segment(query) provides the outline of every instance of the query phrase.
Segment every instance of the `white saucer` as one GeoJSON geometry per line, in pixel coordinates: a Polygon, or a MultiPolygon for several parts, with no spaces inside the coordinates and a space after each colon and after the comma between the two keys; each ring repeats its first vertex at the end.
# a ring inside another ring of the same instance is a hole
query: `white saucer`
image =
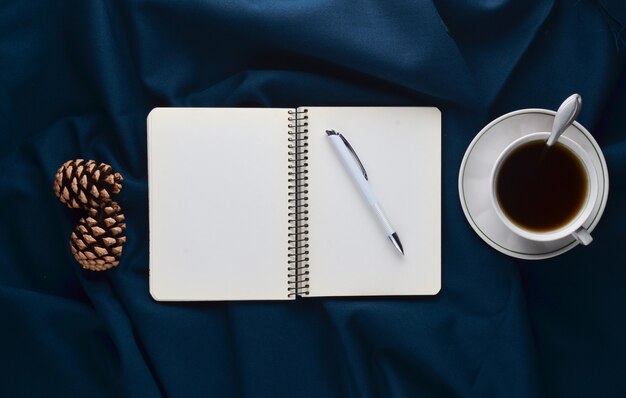
{"type": "MultiPolygon", "coordinates": [[[[535,242],[520,237],[507,228],[497,215],[491,204],[490,193],[490,173],[498,156],[506,146],[519,137],[534,132],[550,131],[553,123],[555,111],[541,109],[524,109],[505,114],[490,123],[480,131],[470,144],[461,163],[458,182],[460,201],[466,218],[475,231],[484,241],[497,250],[512,257],[533,260],[549,258],[564,253],[579,244],[574,238],[569,236],[552,242],[535,242]]],[[[607,201],[609,184],[606,162],[598,144],[588,131],[575,121],[563,134],[576,142],[592,155],[592,160],[598,173],[599,200],[584,225],[589,232],[593,231],[601,217],[607,201]]]]}

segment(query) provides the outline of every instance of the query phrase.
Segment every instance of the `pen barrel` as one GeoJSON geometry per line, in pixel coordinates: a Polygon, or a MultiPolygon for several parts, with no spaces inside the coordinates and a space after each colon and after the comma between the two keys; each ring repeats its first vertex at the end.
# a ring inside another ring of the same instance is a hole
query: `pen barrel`
{"type": "Polygon", "coordinates": [[[387,235],[387,236],[392,235],[395,231],[394,229],[389,222],[382,209],[379,204],[380,203],[375,203],[372,207],[377,219],[387,235]]]}
{"type": "Polygon", "coordinates": [[[359,191],[366,203],[372,210],[377,220],[388,236],[396,232],[389,222],[370,186],[369,182],[365,177],[359,165],[356,161],[353,155],[346,146],[339,136],[334,135],[329,137],[337,154],[341,162],[359,191]]]}
{"type": "Polygon", "coordinates": [[[340,160],[340,161],[348,173],[362,196],[369,206],[374,206],[377,201],[375,196],[369,185],[368,181],[366,180],[360,167],[339,136],[334,135],[329,137],[331,141],[332,145],[340,160]]]}

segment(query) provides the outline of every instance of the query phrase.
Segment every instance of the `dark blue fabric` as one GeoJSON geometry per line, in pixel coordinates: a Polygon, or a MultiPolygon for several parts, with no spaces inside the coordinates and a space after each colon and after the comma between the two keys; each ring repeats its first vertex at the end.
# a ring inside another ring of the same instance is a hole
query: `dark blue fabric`
{"type": "Polygon", "coordinates": [[[0,285],[0,396],[181,397],[451,397],[626,396],[626,255],[624,248],[626,185],[626,7],[621,0],[524,1],[520,0],[356,1],[98,1],[4,1],[0,6],[0,285]],[[435,105],[443,111],[443,289],[437,297],[390,299],[314,299],[295,302],[261,302],[166,304],[153,302],[148,293],[146,114],[154,106],[234,106],[293,107],[299,105],[435,105]],[[579,120],[590,129],[604,150],[610,173],[610,194],[604,217],[594,233],[595,243],[550,260],[533,263],[509,258],[486,246],[465,221],[457,195],[457,174],[465,148],[484,124],[507,111],[527,107],[555,108],[571,92],[581,93],[584,103],[579,120]],[[120,199],[127,217],[128,240],[120,267],[102,274],[82,271],[70,255],[67,241],[78,215],[60,205],[51,188],[54,172],[65,160],[80,157],[107,162],[126,177],[120,199]]]}

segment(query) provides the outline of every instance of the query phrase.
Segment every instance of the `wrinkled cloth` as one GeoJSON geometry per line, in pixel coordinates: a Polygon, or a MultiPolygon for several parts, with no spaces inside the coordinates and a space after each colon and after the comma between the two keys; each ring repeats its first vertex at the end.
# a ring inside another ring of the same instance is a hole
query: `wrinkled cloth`
{"type": "Polygon", "coordinates": [[[37,1],[4,1],[0,6],[0,289],[0,396],[181,397],[564,397],[626,397],[626,252],[623,245],[626,220],[626,7],[622,1],[491,0],[383,1],[247,1],[243,0],[37,1]],[[442,111],[442,291],[436,297],[317,299],[282,302],[157,303],[148,293],[148,224],[146,115],[155,106],[294,107],[300,105],[341,106],[438,106],[442,111]],[[610,193],[604,216],[593,234],[595,242],[552,259],[536,262],[513,259],[493,250],[478,237],[464,218],[457,191],[458,170],[466,147],[483,126],[501,114],[520,108],[555,108],[574,91],[582,94],[583,108],[578,120],[590,130],[605,153],[610,175],[610,193]],[[80,213],[64,208],[52,192],[52,179],[59,165],[76,157],[109,163],[126,178],[119,199],[126,215],[128,239],[119,268],[101,274],[82,270],[71,255],[67,242],[80,213]]]}

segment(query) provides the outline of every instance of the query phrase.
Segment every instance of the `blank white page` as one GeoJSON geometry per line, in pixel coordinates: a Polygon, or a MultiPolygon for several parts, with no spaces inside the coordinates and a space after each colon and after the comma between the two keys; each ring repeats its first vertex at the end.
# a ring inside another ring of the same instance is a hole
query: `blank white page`
{"type": "Polygon", "coordinates": [[[309,175],[309,206],[310,296],[425,295],[434,295],[441,289],[441,114],[437,108],[383,107],[364,108],[360,107],[335,108],[303,107],[308,109],[309,175]],[[342,133],[352,145],[365,167],[371,187],[402,242],[406,255],[402,256],[391,243],[342,165],[325,132],[328,128],[342,133]]]}
{"type": "Polygon", "coordinates": [[[154,299],[162,301],[193,300],[237,300],[288,299],[287,256],[288,198],[287,181],[288,109],[200,108],[155,108],[148,117],[149,205],[150,235],[150,292],[154,299]]]}

